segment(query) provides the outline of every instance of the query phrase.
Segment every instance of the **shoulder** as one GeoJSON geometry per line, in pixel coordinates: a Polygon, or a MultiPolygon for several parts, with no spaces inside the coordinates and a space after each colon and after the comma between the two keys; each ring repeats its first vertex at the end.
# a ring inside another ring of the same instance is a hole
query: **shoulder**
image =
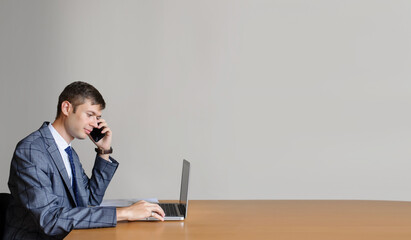
{"type": "Polygon", "coordinates": [[[19,156],[38,154],[43,154],[47,152],[47,143],[49,140],[44,132],[47,127],[46,123],[44,123],[42,127],[40,129],[33,132],[24,138],[19,142],[18,143],[15,150],[15,154],[19,156]]]}
{"type": "Polygon", "coordinates": [[[45,143],[44,138],[41,134],[39,130],[36,131],[30,134],[21,140],[17,145],[16,150],[24,149],[29,148],[34,148],[38,150],[44,149],[45,147],[45,143]]]}

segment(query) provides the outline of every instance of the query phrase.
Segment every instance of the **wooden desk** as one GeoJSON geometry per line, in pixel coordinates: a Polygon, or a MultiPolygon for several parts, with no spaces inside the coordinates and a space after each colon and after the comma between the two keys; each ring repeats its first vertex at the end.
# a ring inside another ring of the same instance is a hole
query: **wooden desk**
{"type": "Polygon", "coordinates": [[[213,239],[269,239],[292,240],[296,239],[331,240],[354,240],[358,239],[391,240],[411,240],[411,202],[379,201],[343,201],[309,200],[288,200],[222,201],[208,201],[191,200],[189,204],[188,217],[185,221],[169,222],[121,222],[114,228],[108,228],[77,230],[72,231],[66,239],[70,240],[93,239],[120,239],[124,240],[137,239],[213,239]]]}

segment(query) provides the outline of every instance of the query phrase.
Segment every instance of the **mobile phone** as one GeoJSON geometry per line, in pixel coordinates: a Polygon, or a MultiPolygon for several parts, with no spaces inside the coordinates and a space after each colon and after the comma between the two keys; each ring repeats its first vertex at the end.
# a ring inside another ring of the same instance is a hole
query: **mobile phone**
{"type": "Polygon", "coordinates": [[[102,133],[103,128],[99,129],[100,128],[93,128],[93,129],[90,133],[90,135],[95,142],[97,142],[103,138],[104,138],[105,134],[106,133],[102,133]]]}

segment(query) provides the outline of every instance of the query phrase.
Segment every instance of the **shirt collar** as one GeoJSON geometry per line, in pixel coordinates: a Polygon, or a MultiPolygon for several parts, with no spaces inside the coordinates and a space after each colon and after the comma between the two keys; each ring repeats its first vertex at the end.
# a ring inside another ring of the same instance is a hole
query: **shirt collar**
{"type": "Polygon", "coordinates": [[[71,147],[71,141],[69,145],[64,139],[57,131],[52,125],[50,122],[48,126],[56,143],[59,148],[64,150],[65,149],[69,146],[71,147]]]}

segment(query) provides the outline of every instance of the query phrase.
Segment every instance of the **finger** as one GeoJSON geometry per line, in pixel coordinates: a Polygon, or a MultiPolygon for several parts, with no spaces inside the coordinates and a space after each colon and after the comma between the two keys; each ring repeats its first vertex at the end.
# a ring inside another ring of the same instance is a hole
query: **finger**
{"type": "Polygon", "coordinates": [[[160,215],[156,212],[152,212],[151,218],[152,217],[153,217],[160,220],[160,221],[164,221],[164,217],[160,215]]]}
{"type": "Polygon", "coordinates": [[[155,205],[153,209],[153,211],[154,211],[163,217],[165,216],[165,212],[163,210],[158,204],[153,204],[155,205]]]}
{"type": "Polygon", "coordinates": [[[100,128],[104,128],[108,126],[107,122],[103,121],[102,122],[98,122],[98,126],[99,130],[100,128]]]}
{"type": "Polygon", "coordinates": [[[111,129],[107,127],[104,127],[102,131],[102,133],[112,132],[111,131],[111,129]]]}

